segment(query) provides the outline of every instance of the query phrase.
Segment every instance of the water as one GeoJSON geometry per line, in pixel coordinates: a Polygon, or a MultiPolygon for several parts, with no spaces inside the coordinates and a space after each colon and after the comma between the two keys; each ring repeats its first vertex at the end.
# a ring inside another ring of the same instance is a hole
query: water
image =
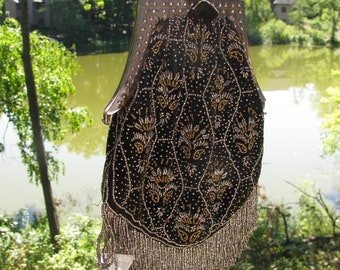
{"type": "MultiPolygon", "coordinates": [[[[340,85],[340,79],[334,79],[330,75],[332,69],[340,69],[340,51],[333,51],[326,49],[302,49],[283,46],[275,47],[252,47],[250,52],[257,78],[267,100],[265,111],[265,149],[260,184],[264,186],[267,197],[274,202],[295,202],[298,196],[294,187],[286,182],[298,184],[307,179],[315,182],[322,192],[334,200],[339,199],[337,189],[340,185],[339,175],[336,167],[337,161],[335,157],[321,158],[322,143],[320,138],[322,121],[322,113],[325,109],[320,102],[326,87],[340,85]]],[[[74,138],[70,136],[59,147],[58,157],[64,161],[66,168],[66,174],[61,176],[58,184],[54,183],[53,188],[59,203],[78,211],[85,211],[84,206],[91,206],[94,214],[99,214],[101,176],[104,160],[107,128],[101,121],[103,110],[118,84],[125,65],[127,53],[116,54],[81,56],[78,60],[84,71],[73,79],[78,91],[70,101],[70,105],[88,106],[94,116],[94,127],[83,129],[79,135],[74,138]]],[[[19,151],[16,147],[16,137],[6,119],[2,117],[0,121],[0,135],[6,143],[6,152],[0,156],[1,185],[0,194],[0,211],[12,212],[24,206],[42,208],[43,204],[41,187],[28,183],[25,167],[21,164],[19,151]]]]}

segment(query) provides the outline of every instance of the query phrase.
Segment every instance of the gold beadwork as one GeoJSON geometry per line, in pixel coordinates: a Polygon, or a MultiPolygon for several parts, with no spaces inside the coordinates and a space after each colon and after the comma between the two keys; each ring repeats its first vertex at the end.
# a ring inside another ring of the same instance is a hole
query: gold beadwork
{"type": "Polygon", "coordinates": [[[99,238],[98,254],[101,259],[105,252],[101,265],[107,267],[113,263],[113,253],[128,253],[137,255],[132,269],[171,269],[200,270],[211,269],[211,264],[219,270],[231,266],[247,243],[249,236],[256,224],[256,187],[261,159],[262,119],[263,115],[259,99],[258,87],[254,84],[254,76],[248,62],[247,45],[245,37],[242,7],[237,0],[207,0],[218,12],[217,17],[186,16],[192,7],[196,7],[197,1],[140,1],[140,13],[136,20],[136,39],[129,56],[129,65],[122,81],[124,85],[117,90],[117,99],[111,104],[124,109],[113,114],[108,141],[107,161],[103,176],[103,229],[99,238]]]}

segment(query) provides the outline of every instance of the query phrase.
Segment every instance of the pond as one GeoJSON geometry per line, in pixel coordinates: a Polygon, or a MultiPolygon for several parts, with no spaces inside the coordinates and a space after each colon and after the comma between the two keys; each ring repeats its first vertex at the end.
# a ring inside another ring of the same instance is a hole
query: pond
{"type": "MultiPolygon", "coordinates": [[[[321,114],[324,109],[320,101],[326,87],[340,85],[340,79],[331,78],[331,69],[340,69],[340,51],[333,51],[325,48],[311,49],[283,46],[274,47],[250,47],[250,53],[257,78],[266,98],[265,117],[265,148],[262,171],[260,182],[269,200],[278,203],[293,203],[297,201],[298,195],[295,188],[287,182],[300,185],[306,180],[310,180],[309,185],[313,182],[333,201],[339,200],[338,188],[340,183],[336,156],[322,158],[321,126],[322,122],[321,114]]],[[[84,73],[75,76],[74,81],[77,88],[76,95],[69,101],[72,106],[88,106],[94,117],[94,124],[92,128],[84,128],[79,135],[68,137],[59,147],[58,157],[65,163],[66,169],[65,173],[53,187],[59,202],[76,210],[84,210],[81,206],[90,206],[94,214],[99,214],[101,175],[104,161],[106,137],[108,126],[103,125],[101,121],[103,110],[119,82],[128,53],[94,55],[77,57],[84,73]]],[[[25,206],[43,208],[42,191],[40,186],[29,184],[25,168],[20,161],[20,155],[16,145],[17,139],[6,118],[2,117],[0,121],[0,130],[6,145],[6,151],[0,158],[1,183],[0,196],[0,212],[5,211],[9,213],[25,206]]]]}

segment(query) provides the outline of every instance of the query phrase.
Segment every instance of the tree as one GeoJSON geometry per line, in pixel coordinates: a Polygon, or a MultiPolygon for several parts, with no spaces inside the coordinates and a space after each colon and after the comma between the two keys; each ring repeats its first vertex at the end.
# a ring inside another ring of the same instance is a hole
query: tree
{"type": "Polygon", "coordinates": [[[336,34],[339,29],[340,15],[340,0],[327,0],[323,1],[315,0],[298,0],[295,4],[293,10],[290,14],[290,19],[293,24],[294,25],[307,32],[310,32],[314,38],[321,38],[318,36],[324,36],[332,46],[338,45],[338,41],[336,39],[336,34]]]}
{"type": "Polygon", "coordinates": [[[51,34],[66,45],[68,47],[75,45],[78,52],[82,52],[96,49],[101,50],[101,47],[110,46],[112,48],[103,49],[111,51],[114,47],[117,50],[126,50],[132,34],[132,29],[134,18],[134,9],[136,0],[86,0],[82,1],[76,0],[50,0],[51,9],[52,29],[51,34]]]}
{"type": "Polygon", "coordinates": [[[262,39],[260,31],[261,26],[262,26],[271,19],[273,18],[273,14],[271,8],[270,2],[267,0],[245,0],[246,19],[247,27],[248,37],[250,44],[257,45],[262,44],[262,39]]]}
{"type": "Polygon", "coordinates": [[[299,0],[297,1],[296,1],[294,6],[293,9],[292,14],[296,11],[298,11],[300,15],[304,16],[303,17],[299,19],[306,19],[311,20],[321,16],[322,12],[320,2],[319,0],[299,0]]]}
{"type": "Polygon", "coordinates": [[[336,34],[339,29],[340,17],[340,1],[338,0],[327,0],[323,2],[322,1],[323,12],[324,18],[328,21],[331,26],[330,36],[329,41],[332,46],[334,46],[338,45],[338,42],[336,38],[336,34]]]}
{"type": "MultiPolygon", "coordinates": [[[[53,155],[57,148],[53,145],[53,141],[62,139],[67,129],[72,129],[73,133],[81,130],[81,126],[90,125],[92,120],[88,111],[84,108],[71,108],[67,106],[67,99],[75,90],[71,77],[78,68],[75,54],[68,51],[57,42],[40,35],[36,31],[30,34],[31,55],[33,72],[35,76],[35,83],[37,92],[38,108],[40,113],[41,133],[46,141],[51,142],[49,151],[46,154],[46,159],[48,163],[48,169],[52,179],[57,180],[59,173],[63,171],[63,166],[61,162],[55,159],[53,155]]],[[[39,184],[42,174],[40,170],[38,159],[38,152],[35,146],[33,129],[31,124],[27,90],[24,68],[21,56],[23,52],[21,29],[17,21],[10,19],[6,19],[0,28],[0,114],[5,114],[9,121],[13,126],[18,136],[18,145],[21,155],[23,164],[26,165],[30,181],[39,184]]],[[[6,145],[2,143],[4,152],[6,145]]]]}
{"type": "Polygon", "coordinates": [[[22,32],[22,47],[23,45],[22,57],[24,70],[30,116],[32,124],[33,140],[37,157],[37,161],[39,166],[39,171],[41,178],[41,184],[43,188],[44,199],[49,225],[52,242],[57,247],[56,236],[60,234],[60,230],[58,218],[56,211],[49,175],[45,149],[42,133],[40,120],[40,116],[33,70],[32,68],[31,53],[28,24],[28,5],[27,0],[21,0],[22,8],[22,16],[21,20],[22,32]]]}
{"type": "Polygon", "coordinates": [[[90,13],[91,20],[97,25],[99,34],[103,40],[121,39],[126,37],[130,38],[131,37],[134,18],[134,11],[136,0],[128,0],[124,1],[120,0],[85,0],[86,4],[84,5],[84,9],[90,13]]]}
{"type": "Polygon", "coordinates": [[[50,2],[51,8],[51,17],[53,34],[61,41],[63,42],[65,46],[70,47],[73,45],[79,46],[90,43],[95,39],[96,27],[86,15],[87,12],[83,10],[83,5],[80,1],[76,0],[53,0],[50,2]]]}
{"type": "MultiPolygon", "coordinates": [[[[42,132],[45,139],[50,142],[58,140],[62,140],[66,131],[70,129],[74,132],[79,132],[82,126],[91,125],[92,119],[87,109],[79,107],[71,108],[67,106],[67,98],[74,93],[75,89],[71,77],[79,71],[79,67],[76,61],[76,55],[68,50],[59,43],[41,35],[34,31],[30,36],[32,55],[33,71],[36,76],[35,80],[37,88],[40,114],[40,120],[42,124],[42,132]]],[[[27,165],[30,180],[36,183],[40,178],[38,167],[36,161],[34,147],[32,147],[32,132],[30,128],[30,123],[25,81],[21,56],[22,51],[21,42],[21,31],[17,21],[10,19],[6,19],[3,25],[0,25],[0,113],[4,113],[12,124],[17,132],[18,138],[18,144],[24,164],[27,165]]],[[[63,167],[53,156],[53,152],[56,148],[52,144],[47,154],[48,160],[53,179],[56,180],[63,167]]]]}

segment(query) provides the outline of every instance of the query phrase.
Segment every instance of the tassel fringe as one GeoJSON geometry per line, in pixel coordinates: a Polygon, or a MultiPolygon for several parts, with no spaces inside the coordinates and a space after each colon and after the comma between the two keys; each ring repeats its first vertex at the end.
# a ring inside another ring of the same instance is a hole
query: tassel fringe
{"type": "Polygon", "coordinates": [[[112,212],[108,205],[104,203],[102,208],[104,220],[102,230],[99,236],[97,249],[99,265],[100,269],[106,269],[114,263],[114,253],[135,255],[135,260],[131,268],[133,270],[221,270],[229,269],[236,261],[246,247],[251,235],[256,228],[257,220],[257,191],[255,190],[242,207],[233,215],[225,226],[206,241],[196,246],[183,248],[173,247],[168,246],[140,232],[121,217],[112,212]]]}

